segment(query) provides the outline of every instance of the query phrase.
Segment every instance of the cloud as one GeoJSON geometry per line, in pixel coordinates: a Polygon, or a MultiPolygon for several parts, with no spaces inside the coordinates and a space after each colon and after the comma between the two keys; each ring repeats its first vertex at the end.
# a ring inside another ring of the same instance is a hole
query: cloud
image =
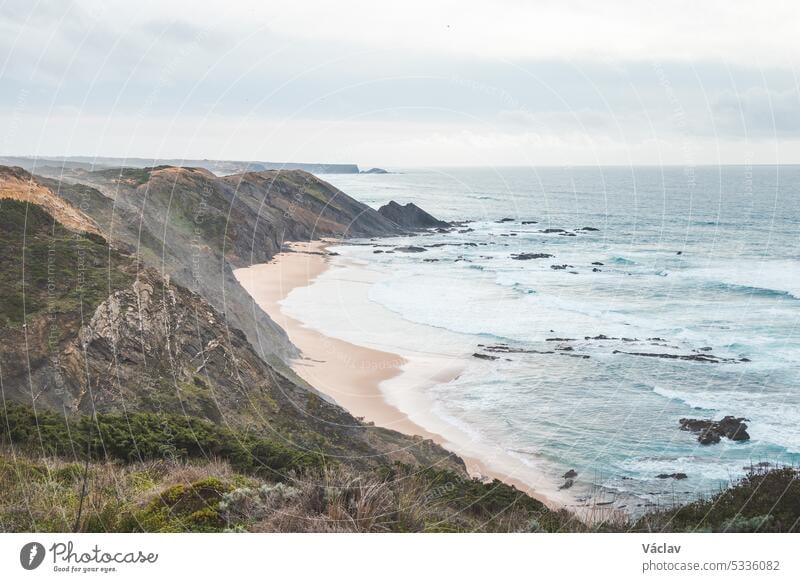
{"type": "Polygon", "coordinates": [[[768,140],[789,144],[800,129],[796,74],[800,44],[795,30],[798,9],[795,3],[767,2],[756,9],[748,2],[625,2],[478,0],[409,2],[381,6],[357,0],[269,4],[253,1],[206,5],[186,1],[125,3],[94,0],[31,3],[14,0],[0,5],[0,118],[14,123],[0,130],[0,145],[10,154],[48,149],[48,153],[124,154],[202,157],[226,156],[359,162],[386,165],[541,159],[566,161],[650,156],[655,164],[668,152],[699,151],[696,162],[713,162],[717,151],[742,153],[768,140]]]}
{"type": "Polygon", "coordinates": [[[749,136],[753,138],[775,136],[791,136],[800,137],[800,88],[777,91],[761,87],[751,87],[739,93],[727,92],[719,96],[713,106],[714,116],[720,132],[731,135],[749,136]]]}

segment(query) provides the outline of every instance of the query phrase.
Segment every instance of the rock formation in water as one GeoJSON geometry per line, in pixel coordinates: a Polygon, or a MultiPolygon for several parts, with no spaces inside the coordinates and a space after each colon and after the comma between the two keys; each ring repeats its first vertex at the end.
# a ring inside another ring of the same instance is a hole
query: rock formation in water
{"type": "Polygon", "coordinates": [[[437,219],[413,203],[409,203],[401,205],[394,201],[391,201],[378,209],[378,213],[382,216],[390,220],[403,228],[410,229],[445,228],[451,225],[446,222],[437,219]]]}

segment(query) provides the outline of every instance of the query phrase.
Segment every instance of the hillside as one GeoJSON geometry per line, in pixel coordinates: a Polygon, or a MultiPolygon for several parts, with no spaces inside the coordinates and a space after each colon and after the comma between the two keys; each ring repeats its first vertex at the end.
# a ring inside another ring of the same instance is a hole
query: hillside
{"type": "Polygon", "coordinates": [[[401,232],[401,228],[375,211],[308,173],[300,171],[271,171],[246,173],[219,178],[204,169],[166,167],[110,169],[85,174],[79,183],[36,178],[44,185],[88,214],[113,243],[136,255],[140,261],[168,275],[176,282],[199,294],[223,314],[230,325],[243,331],[262,357],[277,365],[286,357],[296,353],[283,332],[252,300],[233,276],[232,269],[270,260],[287,241],[325,237],[376,236],[401,232]]]}
{"type": "MultiPolygon", "coordinates": [[[[192,292],[167,275],[143,264],[140,257],[108,244],[101,235],[70,230],[37,204],[8,198],[0,199],[0,241],[3,263],[0,291],[4,297],[0,333],[0,366],[5,400],[78,418],[91,412],[173,414],[206,420],[276,441],[293,450],[306,451],[354,466],[370,466],[391,460],[439,464],[463,473],[463,463],[434,444],[363,424],[259,356],[242,332],[227,323],[223,315],[197,293],[192,292]]],[[[74,216],[87,221],[74,206],[69,207],[74,216]]]]}
{"type": "Polygon", "coordinates": [[[626,520],[583,522],[567,511],[552,511],[511,486],[468,478],[462,461],[432,442],[365,424],[297,379],[277,357],[293,349],[265,314],[253,329],[262,351],[232,323],[233,306],[249,305],[227,276],[232,268],[273,257],[285,241],[325,236],[369,236],[401,232],[398,225],[303,172],[265,172],[218,178],[204,170],[165,167],[94,172],[90,185],[39,179],[18,168],[0,168],[0,295],[0,371],[3,395],[0,427],[0,531],[317,531],[796,531],[800,519],[797,471],[783,467],[758,471],[711,498],[626,520]],[[82,514],[78,510],[84,481],[90,483],[82,514]]]}

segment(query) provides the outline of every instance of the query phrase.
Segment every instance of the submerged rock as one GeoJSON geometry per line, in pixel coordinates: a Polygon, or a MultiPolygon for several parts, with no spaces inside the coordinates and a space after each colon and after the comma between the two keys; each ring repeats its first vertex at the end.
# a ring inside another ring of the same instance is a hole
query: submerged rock
{"type": "Polygon", "coordinates": [[[729,358],[722,358],[706,353],[680,354],[676,354],[656,352],[630,352],[618,350],[614,350],[613,354],[623,354],[635,356],[679,360],[712,363],[735,363],[737,360],[729,358]]]}

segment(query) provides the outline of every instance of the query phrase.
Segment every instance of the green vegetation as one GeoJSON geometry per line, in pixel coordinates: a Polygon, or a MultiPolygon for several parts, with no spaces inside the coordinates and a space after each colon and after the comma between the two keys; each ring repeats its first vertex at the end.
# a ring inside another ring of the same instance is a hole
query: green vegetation
{"type": "Polygon", "coordinates": [[[735,485],[722,491],[710,498],[676,508],[647,515],[634,523],[631,529],[638,531],[658,530],[671,531],[753,532],[800,532],[800,472],[795,468],[783,467],[770,470],[764,469],[753,471],[735,485]]]}
{"type": "Polygon", "coordinates": [[[0,453],[0,531],[71,531],[75,524],[84,478],[85,450],[93,451],[87,474],[87,489],[79,531],[138,532],[294,531],[325,532],[667,532],[699,531],[738,532],[798,532],[800,520],[800,472],[791,468],[758,471],[711,498],[628,521],[623,518],[586,524],[566,510],[552,511],[519,490],[498,481],[484,482],[449,471],[397,463],[372,470],[358,470],[342,465],[325,465],[324,459],[289,449],[268,440],[237,434],[205,421],[169,415],[99,415],[94,423],[88,417],[68,422],[54,413],[34,413],[21,406],[10,406],[0,417],[5,432],[0,453]]]}
{"type": "Polygon", "coordinates": [[[104,238],[91,234],[78,234],[67,230],[39,206],[8,199],[0,201],[0,262],[4,266],[0,273],[0,291],[4,300],[0,303],[0,326],[17,327],[37,316],[46,314],[63,316],[67,319],[79,320],[82,313],[88,318],[100,303],[114,290],[128,286],[134,279],[124,267],[127,259],[110,250],[104,238]]]}
{"type": "Polygon", "coordinates": [[[7,402],[6,408],[0,410],[0,443],[15,447],[19,450],[42,456],[57,456],[80,460],[89,455],[91,459],[111,459],[127,462],[160,459],[204,459],[219,458],[227,461],[237,470],[248,473],[269,475],[273,479],[283,479],[291,472],[300,472],[321,466],[322,458],[318,455],[290,448],[281,443],[259,436],[237,432],[206,420],[174,414],[135,413],[126,415],[116,414],[97,414],[94,419],[89,416],[72,419],[50,411],[34,411],[31,407],[7,402]]]}

